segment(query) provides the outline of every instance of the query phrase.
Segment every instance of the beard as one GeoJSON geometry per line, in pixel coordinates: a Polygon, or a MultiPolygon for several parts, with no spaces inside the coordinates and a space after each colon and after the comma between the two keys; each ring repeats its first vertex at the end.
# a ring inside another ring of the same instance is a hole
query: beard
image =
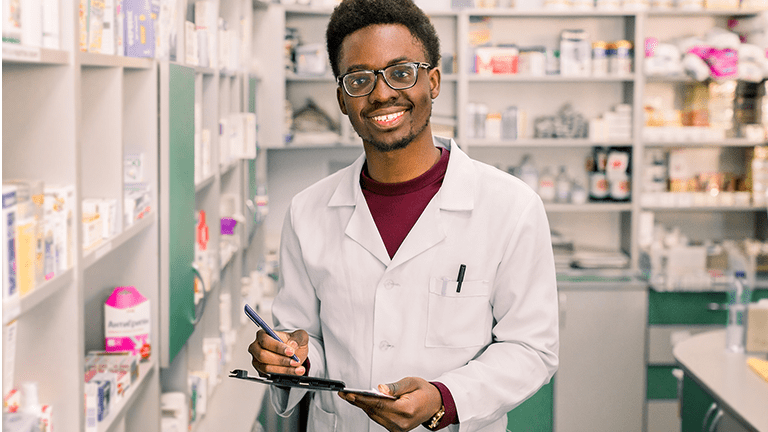
{"type": "Polygon", "coordinates": [[[366,142],[373,146],[378,151],[384,153],[406,148],[411,142],[425,130],[430,123],[432,108],[432,104],[430,104],[426,120],[422,125],[418,126],[418,129],[413,129],[404,137],[393,142],[389,142],[379,141],[372,138],[367,139],[358,133],[358,136],[366,142]]]}

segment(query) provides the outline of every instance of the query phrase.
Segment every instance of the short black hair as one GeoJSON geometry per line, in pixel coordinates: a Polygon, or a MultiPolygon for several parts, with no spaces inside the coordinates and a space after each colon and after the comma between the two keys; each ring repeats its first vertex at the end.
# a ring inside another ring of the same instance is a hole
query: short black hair
{"type": "Polygon", "coordinates": [[[433,68],[437,66],[440,60],[440,53],[439,38],[436,31],[429,18],[412,0],[343,0],[334,10],[330,18],[326,32],[327,49],[334,76],[338,77],[340,73],[338,65],[342,42],[346,36],[358,30],[374,24],[401,24],[408,28],[411,34],[422,43],[428,61],[433,68]]]}

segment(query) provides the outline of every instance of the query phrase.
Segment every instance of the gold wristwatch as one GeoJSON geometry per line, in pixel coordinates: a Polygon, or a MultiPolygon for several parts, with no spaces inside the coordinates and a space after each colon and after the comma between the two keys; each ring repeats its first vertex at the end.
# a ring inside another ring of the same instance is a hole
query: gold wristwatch
{"type": "Polygon", "coordinates": [[[429,423],[426,427],[427,429],[431,430],[435,430],[436,426],[437,427],[445,413],[445,408],[442,404],[440,408],[437,412],[431,419],[429,423]]]}

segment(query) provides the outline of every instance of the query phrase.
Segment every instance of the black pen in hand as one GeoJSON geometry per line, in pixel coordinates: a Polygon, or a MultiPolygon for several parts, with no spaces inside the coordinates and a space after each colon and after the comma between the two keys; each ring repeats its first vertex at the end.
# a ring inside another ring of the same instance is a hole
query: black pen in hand
{"type": "Polygon", "coordinates": [[[459,271],[457,279],[457,287],[456,292],[459,293],[461,292],[461,288],[463,281],[466,268],[466,264],[461,264],[459,268],[459,271]]]}

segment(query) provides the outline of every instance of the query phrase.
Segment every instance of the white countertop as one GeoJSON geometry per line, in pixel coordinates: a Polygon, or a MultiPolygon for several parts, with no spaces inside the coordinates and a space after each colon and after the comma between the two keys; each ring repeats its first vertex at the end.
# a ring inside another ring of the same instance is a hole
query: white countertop
{"type": "Polygon", "coordinates": [[[725,352],[725,329],[695,335],[677,344],[673,351],[675,359],[680,363],[685,372],[693,378],[724,408],[740,421],[751,426],[761,432],[768,432],[768,383],[746,365],[747,357],[767,358],[765,354],[737,354],[725,352]]]}

